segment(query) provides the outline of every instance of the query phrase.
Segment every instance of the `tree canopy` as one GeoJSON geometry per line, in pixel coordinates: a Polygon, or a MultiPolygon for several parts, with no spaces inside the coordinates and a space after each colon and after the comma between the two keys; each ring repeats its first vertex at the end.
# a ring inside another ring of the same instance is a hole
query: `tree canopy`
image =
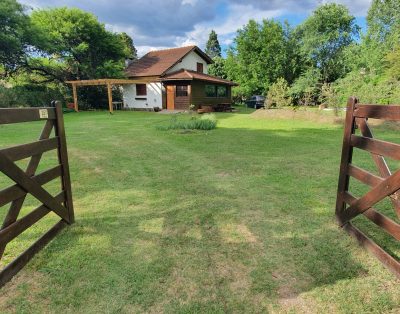
{"type": "Polygon", "coordinates": [[[212,29],[209,35],[209,38],[207,42],[205,51],[208,56],[213,59],[213,58],[217,57],[221,57],[221,48],[220,44],[218,40],[218,37],[215,31],[213,30],[212,29]]]}
{"type": "Polygon", "coordinates": [[[239,83],[241,87],[237,88],[242,95],[258,94],[263,94],[271,84],[281,77],[285,77],[286,72],[285,70],[287,58],[286,41],[284,30],[280,23],[272,20],[263,20],[260,24],[251,19],[248,24],[238,31],[237,35],[234,40],[234,45],[228,51],[226,63],[226,68],[229,78],[239,83]]]}
{"type": "Polygon", "coordinates": [[[23,6],[14,0],[2,0],[0,3],[0,75],[4,76],[14,71],[24,62],[26,55],[25,53],[29,46],[32,39],[32,35],[30,21],[29,17],[25,14],[23,6]]]}
{"type": "Polygon", "coordinates": [[[41,75],[50,81],[55,81],[64,82],[65,80],[97,78],[104,77],[119,77],[123,75],[124,59],[129,56],[132,52],[127,49],[126,43],[121,39],[120,35],[115,34],[106,30],[104,24],[100,23],[93,14],[74,8],[64,8],[36,10],[32,13],[31,18],[32,24],[40,31],[40,35],[35,44],[37,48],[41,51],[41,57],[33,57],[29,60],[28,67],[31,70],[41,75]]]}
{"type": "Polygon", "coordinates": [[[311,16],[306,19],[297,29],[297,35],[300,41],[301,51],[311,64],[311,65],[320,69],[324,82],[331,82],[343,76],[346,72],[343,53],[346,47],[352,43],[359,32],[359,28],[355,23],[355,19],[344,5],[331,3],[320,6],[316,9],[311,16]]]}

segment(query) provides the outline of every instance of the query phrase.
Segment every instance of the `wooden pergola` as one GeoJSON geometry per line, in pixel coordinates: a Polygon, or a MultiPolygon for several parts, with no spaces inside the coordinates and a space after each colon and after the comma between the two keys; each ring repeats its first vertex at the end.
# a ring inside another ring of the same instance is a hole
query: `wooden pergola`
{"type": "Polygon", "coordinates": [[[134,79],[95,79],[91,80],[87,80],[67,81],[65,82],[72,85],[73,93],[74,109],[77,113],[79,110],[78,104],[77,89],[78,86],[96,86],[103,85],[107,86],[108,97],[109,107],[109,113],[113,113],[112,90],[112,86],[116,85],[137,84],[145,84],[150,83],[150,81],[134,79]]]}

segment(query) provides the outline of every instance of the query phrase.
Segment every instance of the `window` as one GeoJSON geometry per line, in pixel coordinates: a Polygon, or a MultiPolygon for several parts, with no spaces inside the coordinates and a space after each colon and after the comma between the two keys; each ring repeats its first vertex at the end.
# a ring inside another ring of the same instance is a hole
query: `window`
{"type": "Polygon", "coordinates": [[[203,63],[197,63],[197,72],[202,73],[203,73],[203,63]]]}
{"type": "Polygon", "coordinates": [[[186,85],[177,85],[176,88],[176,97],[183,97],[188,96],[188,86],[186,85]]]}
{"type": "Polygon", "coordinates": [[[228,97],[227,96],[227,87],[225,86],[218,86],[217,89],[217,97],[222,98],[228,97]]]}
{"type": "Polygon", "coordinates": [[[205,91],[206,97],[216,97],[216,86],[214,85],[205,85],[205,91]]]}
{"type": "Polygon", "coordinates": [[[227,97],[227,86],[213,85],[205,85],[205,93],[206,97],[214,97],[223,98],[227,97]]]}
{"type": "Polygon", "coordinates": [[[136,84],[136,95],[139,96],[145,96],[147,95],[147,91],[146,84],[136,84]]]}

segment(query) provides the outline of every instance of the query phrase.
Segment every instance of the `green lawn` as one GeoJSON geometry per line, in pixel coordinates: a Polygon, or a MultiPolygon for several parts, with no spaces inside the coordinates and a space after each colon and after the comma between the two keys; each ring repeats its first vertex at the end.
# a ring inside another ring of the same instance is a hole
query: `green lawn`
{"type": "MultiPolygon", "coordinates": [[[[211,131],[163,131],[156,127],[172,119],[169,115],[135,112],[118,112],[112,116],[104,112],[69,114],[65,116],[68,140],[76,223],[66,229],[31,261],[12,281],[0,290],[0,312],[37,313],[133,313],[142,312],[193,313],[330,312],[398,312],[400,302],[400,284],[378,261],[363,250],[335,224],[334,209],[342,135],[342,126],[332,124],[321,124],[304,120],[255,118],[249,110],[243,113],[217,114],[218,128],[211,131]]],[[[0,126],[0,147],[33,140],[38,136],[41,123],[0,126]]],[[[19,237],[9,248],[3,262],[8,262],[57,218],[50,215],[47,220],[19,237]]],[[[363,228],[395,255],[399,256],[398,246],[359,218],[363,228]]],[[[379,128],[383,138],[395,140],[399,132],[379,128]]],[[[55,154],[49,154],[41,170],[56,162],[55,154]]],[[[370,165],[368,155],[357,157],[361,165],[370,165]]],[[[0,177],[0,190],[8,185],[8,180],[0,177]]],[[[37,205],[33,199],[29,199],[25,211],[37,205]]],[[[48,188],[55,192],[58,187],[51,183],[48,188]]],[[[0,210],[0,219],[7,209],[3,206],[0,210]]],[[[382,210],[387,211],[387,204],[382,204],[382,210]]]]}

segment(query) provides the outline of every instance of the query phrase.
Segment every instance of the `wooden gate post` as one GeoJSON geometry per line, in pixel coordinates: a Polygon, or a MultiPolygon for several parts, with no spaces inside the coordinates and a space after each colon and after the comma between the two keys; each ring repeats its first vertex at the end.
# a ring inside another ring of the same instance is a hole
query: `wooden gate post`
{"type": "Polygon", "coordinates": [[[353,148],[350,144],[351,136],[354,132],[355,128],[355,120],[353,115],[355,106],[358,101],[356,97],[352,97],[348,99],[345,123],[341,160],[340,167],[340,173],[339,177],[337,194],[336,207],[336,216],[339,223],[341,226],[343,223],[340,218],[340,214],[345,210],[346,204],[344,201],[344,193],[348,188],[349,182],[348,169],[348,165],[352,162],[353,148]]]}

